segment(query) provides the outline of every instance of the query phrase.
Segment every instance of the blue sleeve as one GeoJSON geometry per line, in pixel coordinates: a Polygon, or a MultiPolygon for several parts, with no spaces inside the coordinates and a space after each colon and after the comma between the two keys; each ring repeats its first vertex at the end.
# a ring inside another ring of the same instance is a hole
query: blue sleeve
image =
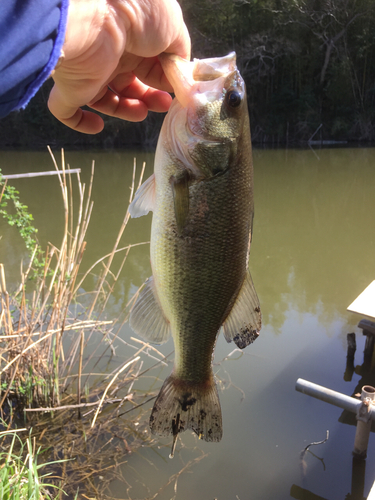
{"type": "Polygon", "coordinates": [[[68,0],[0,0],[0,117],[6,116],[9,112],[25,107],[51,73],[58,61],[64,41],[67,21],[68,7],[68,0]]]}

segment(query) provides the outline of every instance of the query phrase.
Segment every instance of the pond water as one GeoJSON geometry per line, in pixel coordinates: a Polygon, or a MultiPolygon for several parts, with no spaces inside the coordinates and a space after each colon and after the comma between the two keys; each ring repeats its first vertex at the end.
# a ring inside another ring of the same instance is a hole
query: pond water
{"type": "MultiPolygon", "coordinates": [[[[160,447],[145,448],[127,457],[123,472],[131,487],[128,493],[121,483],[112,483],[112,498],[150,499],[190,461],[205,456],[190,467],[178,478],[177,486],[173,479],[156,498],[164,500],[238,500],[299,499],[360,500],[367,495],[375,478],[375,441],[371,433],[365,472],[363,467],[353,467],[352,454],[355,426],[342,422],[342,410],[294,391],[295,382],[300,377],[349,395],[358,391],[364,381],[375,384],[375,379],[362,368],[365,339],[357,326],[360,317],[345,309],[374,278],[375,148],[340,148],[315,150],[254,150],[255,188],[255,223],[250,265],[262,308],[263,326],[259,339],[241,353],[237,352],[216,366],[224,424],[224,436],[220,443],[204,443],[188,432],[181,434],[174,461],[169,459],[169,440],[160,439],[160,447]],[[345,377],[347,336],[351,331],[357,334],[356,370],[352,377],[345,377]],[[324,444],[310,448],[301,464],[300,453],[307,444],[325,439],[328,429],[330,439],[324,444]]],[[[146,178],[152,173],[153,154],[139,152],[65,152],[70,168],[81,168],[84,181],[89,179],[92,159],[96,164],[93,191],[94,211],[87,237],[86,262],[90,263],[110,252],[126,210],[134,155],[138,164],[147,161],[146,178]]],[[[58,245],[61,239],[63,214],[60,191],[55,176],[12,181],[32,214],[42,242],[51,241],[58,245]]],[[[109,317],[118,315],[130,297],[150,274],[149,247],[145,245],[131,251],[115,292],[106,312],[109,317]]],[[[53,169],[48,152],[0,152],[0,167],[5,174],[53,169]]],[[[26,253],[15,230],[0,220],[0,260],[6,267],[8,284],[18,280],[20,256],[26,253]]],[[[125,244],[147,241],[149,237],[151,216],[130,221],[123,239],[125,244]]],[[[235,348],[220,335],[215,351],[215,364],[222,360],[235,348]]],[[[120,334],[125,339],[133,334],[126,324],[120,334]]],[[[174,348],[170,341],[159,349],[166,354],[174,348]]],[[[159,376],[163,379],[171,371],[168,366],[159,376]]],[[[119,358],[128,354],[117,351],[119,358]]]]}

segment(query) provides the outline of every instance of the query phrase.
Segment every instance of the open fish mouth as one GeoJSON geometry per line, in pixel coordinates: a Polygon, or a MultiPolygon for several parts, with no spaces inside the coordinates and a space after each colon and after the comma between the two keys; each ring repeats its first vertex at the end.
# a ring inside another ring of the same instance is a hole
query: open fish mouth
{"type": "Polygon", "coordinates": [[[232,52],[226,56],[192,61],[185,60],[176,55],[162,54],[159,58],[166,75],[172,86],[176,97],[169,111],[170,119],[170,129],[168,133],[177,157],[184,163],[199,177],[199,173],[195,168],[190,153],[199,144],[205,143],[209,147],[214,147],[224,143],[231,144],[241,132],[242,128],[240,116],[244,115],[243,108],[247,107],[245,85],[236,65],[236,54],[232,52]],[[225,120],[228,125],[222,125],[225,120]]]}
{"type": "Polygon", "coordinates": [[[225,84],[220,91],[220,85],[215,80],[222,79],[223,83],[229,79],[233,81],[233,86],[240,87],[244,93],[244,84],[236,66],[236,52],[232,52],[224,57],[211,58],[202,60],[196,59],[189,61],[177,56],[164,53],[159,56],[163,69],[174,90],[177,99],[182,107],[187,107],[194,93],[197,99],[204,99],[210,101],[216,100],[222,91],[225,95],[225,84]]]}

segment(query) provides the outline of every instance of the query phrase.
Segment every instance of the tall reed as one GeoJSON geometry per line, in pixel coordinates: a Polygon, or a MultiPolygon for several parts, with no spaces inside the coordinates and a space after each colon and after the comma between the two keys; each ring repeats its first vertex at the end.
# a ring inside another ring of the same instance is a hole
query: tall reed
{"type": "MultiPolygon", "coordinates": [[[[33,428],[33,435],[37,442],[50,450],[45,459],[54,462],[63,456],[72,460],[59,466],[59,474],[70,480],[63,483],[73,495],[76,484],[100,497],[98,487],[92,479],[90,461],[95,460],[95,470],[98,470],[97,448],[101,449],[101,461],[104,470],[118,469],[112,463],[142,444],[149,438],[146,422],[141,419],[143,406],[153,395],[133,391],[134,383],[142,374],[143,359],[145,355],[155,360],[155,365],[166,364],[164,357],[157,349],[135,339],[127,343],[130,354],[109,373],[94,377],[86,368],[95,359],[97,363],[108,351],[113,352],[114,346],[126,317],[126,307],[123,316],[112,320],[106,320],[103,313],[133,245],[119,246],[130,216],[127,210],[111,252],[94,264],[84,273],[80,270],[86,247],[86,234],[93,208],[92,191],[94,176],[94,163],[88,186],[81,182],[79,172],[73,176],[66,174],[65,154],[62,150],[60,167],[50,149],[53,164],[58,172],[58,177],[64,211],[64,226],[60,247],[49,243],[44,255],[44,266],[38,270],[36,279],[29,280],[34,270],[34,256],[40,253],[40,247],[36,244],[27,266],[21,266],[21,282],[14,292],[8,291],[5,266],[0,262],[0,410],[4,429],[17,428],[21,423],[33,428]],[[96,287],[84,299],[78,294],[88,273],[98,275],[96,287]],[[94,339],[97,347],[88,355],[87,346],[94,339]],[[117,443],[116,452],[105,444],[109,441],[117,443]],[[73,194],[78,190],[78,207],[73,202],[73,194]],[[120,263],[113,256],[123,253],[120,263]],[[72,340],[66,342],[67,334],[72,340]]],[[[134,161],[130,203],[135,190],[136,165],[134,161]]],[[[138,183],[141,183],[145,164],[138,183]]],[[[0,204],[3,191],[0,185],[0,204]]],[[[106,478],[113,477],[106,472],[106,478]]]]}
{"type": "MultiPolygon", "coordinates": [[[[27,441],[16,439],[11,446],[0,434],[0,446],[7,448],[9,453],[28,461],[31,438],[41,466],[45,461],[45,473],[51,473],[49,482],[59,486],[60,490],[48,490],[41,498],[55,497],[64,498],[63,490],[68,493],[70,499],[83,498],[112,499],[108,488],[113,478],[124,482],[130,499],[130,483],[123,467],[127,460],[127,456],[146,444],[157,452],[161,443],[150,435],[148,423],[149,406],[156,395],[158,377],[161,367],[169,364],[171,353],[165,356],[155,347],[136,338],[122,339],[119,334],[126,321],[130,304],[123,307],[124,313],[118,318],[107,320],[105,316],[106,307],[131,249],[143,244],[120,246],[130,215],[126,212],[111,252],[82,272],[86,243],[86,234],[93,209],[92,192],[94,177],[94,163],[88,186],[81,182],[79,173],[72,175],[66,173],[65,156],[62,150],[60,167],[50,150],[55,169],[63,171],[58,176],[64,210],[64,226],[60,247],[49,243],[42,261],[39,244],[34,248],[28,264],[21,268],[21,283],[13,293],[7,289],[5,266],[0,262],[0,410],[4,432],[15,430],[19,425],[29,431],[27,441]],[[128,354],[107,373],[94,373],[94,369],[108,352],[112,355],[120,343],[126,346],[128,354]],[[82,298],[80,294],[87,276],[93,273],[97,276],[95,289],[82,298]],[[138,390],[135,385],[138,380],[151,377],[150,390],[138,390]],[[78,207],[73,202],[73,193],[78,191],[78,207]],[[36,273],[34,263],[36,254],[38,258],[36,273]],[[146,359],[151,360],[148,367],[143,366],[146,359]],[[28,277],[37,275],[31,282],[28,277]],[[113,258],[122,254],[121,260],[113,258]],[[90,354],[87,348],[90,342],[90,354]]],[[[190,461],[150,498],[157,498],[171,484],[176,492],[179,475],[205,456],[199,449],[198,457],[190,461]]],[[[132,182],[129,203],[142,180],[145,164],[136,183],[136,164],[134,160],[132,182]]],[[[18,476],[21,469],[13,467],[14,474],[18,476]]],[[[0,203],[2,190],[0,185],[0,203]]]]}
{"type": "MultiPolygon", "coordinates": [[[[120,241],[129,219],[129,213],[125,213],[123,222],[111,253],[96,263],[81,277],[79,273],[86,246],[85,238],[93,207],[91,198],[94,173],[94,163],[88,188],[81,182],[79,172],[75,181],[79,198],[77,213],[74,213],[73,200],[74,179],[65,173],[66,169],[64,152],[61,153],[61,171],[58,175],[64,210],[64,229],[61,244],[59,248],[50,243],[45,253],[44,267],[31,287],[28,278],[33,268],[35,254],[40,252],[39,245],[36,245],[27,268],[21,272],[21,284],[15,293],[10,293],[7,288],[5,267],[0,262],[0,371],[1,389],[0,408],[4,418],[4,407],[6,402],[9,410],[37,406],[53,407],[60,404],[61,392],[66,390],[73,367],[78,367],[77,384],[77,404],[81,402],[85,347],[94,333],[100,330],[103,338],[108,337],[108,332],[103,334],[103,327],[113,326],[111,321],[100,320],[101,316],[117,281],[131,247],[119,248],[120,241]],[[74,314],[72,303],[77,301],[78,291],[87,274],[101,263],[101,271],[96,288],[91,295],[91,304],[84,310],[79,319],[74,314]],[[69,331],[75,331],[75,340],[65,353],[63,342],[64,334],[69,331]],[[122,251],[124,256],[118,270],[114,271],[112,267],[114,255],[122,251]]],[[[53,154],[49,149],[56,171],[60,170],[53,154]]],[[[134,163],[133,182],[130,197],[134,194],[135,168],[134,163]]]]}

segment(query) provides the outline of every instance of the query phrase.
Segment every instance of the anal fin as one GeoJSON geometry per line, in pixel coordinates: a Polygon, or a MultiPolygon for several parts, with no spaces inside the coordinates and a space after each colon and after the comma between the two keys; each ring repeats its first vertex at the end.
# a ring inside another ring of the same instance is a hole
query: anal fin
{"type": "Polygon", "coordinates": [[[165,317],[156,294],[153,276],[145,282],[144,288],[141,291],[131,311],[129,320],[130,325],[134,332],[150,343],[161,344],[165,343],[168,339],[171,333],[170,324],[165,317]]]}
{"type": "Polygon", "coordinates": [[[261,328],[261,314],[259,301],[251,276],[250,272],[248,269],[244,282],[233,307],[223,325],[225,339],[229,342],[234,341],[237,346],[242,349],[253,342],[259,336],[259,332],[261,328]]]}

